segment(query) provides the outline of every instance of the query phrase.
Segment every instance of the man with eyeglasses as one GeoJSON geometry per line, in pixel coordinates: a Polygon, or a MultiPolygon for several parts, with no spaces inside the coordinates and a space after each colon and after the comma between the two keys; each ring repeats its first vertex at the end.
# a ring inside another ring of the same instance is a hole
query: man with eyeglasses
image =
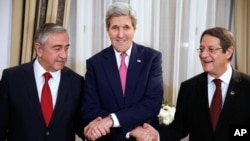
{"type": "MultiPolygon", "coordinates": [[[[205,30],[201,36],[200,43],[200,47],[198,48],[199,56],[204,72],[190,79],[185,81],[181,84],[178,96],[175,116],[174,120],[170,125],[159,129],[160,139],[162,141],[178,141],[189,135],[189,141],[218,141],[241,140],[240,136],[237,136],[235,128],[240,127],[249,127],[250,123],[250,76],[249,76],[234,69],[230,64],[235,48],[235,42],[231,33],[224,28],[218,27],[205,30]]],[[[249,141],[249,134],[247,137],[249,141]]]]}

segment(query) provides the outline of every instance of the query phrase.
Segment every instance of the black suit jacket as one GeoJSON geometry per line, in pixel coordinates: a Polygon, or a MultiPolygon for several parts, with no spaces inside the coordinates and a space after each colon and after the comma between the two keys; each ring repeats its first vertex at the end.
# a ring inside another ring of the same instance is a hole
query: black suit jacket
{"type": "Polygon", "coordinates": [[[189,141],[229,141],[230,135],[230,126],[235,125],[249,125],[250,123],[250,77],[247,75],[239,72],[234,69],[232,75],[230,82],[224,103],[219,119],[215,133],[213,133],[210,119],[208,99],[207,77],[207,73],[203,73],[196,76],[182,83],[180,89],[178,97],[175,118],[172,124],[168,126],[159,129],[161,140],[176,141],[181,139],[189,134],[189,141]]]}
{"type": "Polygon", "coordinates": [[[76,131],[81,137],[80,129],[81,123],[79,116],[79,111],[81,104],[83,89],[84,78],[71,70],[65,67],[61,70],[61,78],[58,91],[58,95],[56,103],[50,124],[48,128],[45,125],[40,106],[36,84],[34,75],[33,62],[31,62],[22,65],[4,70],[0,84],[0,140],[4,141],[5,137],[9,141],[15,141],[19,140],[28,141],[75,141],[75,135],[76,131]]]}

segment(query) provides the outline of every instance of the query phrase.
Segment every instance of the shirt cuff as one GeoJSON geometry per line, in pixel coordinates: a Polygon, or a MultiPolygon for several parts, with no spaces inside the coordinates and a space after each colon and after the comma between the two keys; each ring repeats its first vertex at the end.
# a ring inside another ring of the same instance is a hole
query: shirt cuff
{"type": "Polygon", "coordinates": [[[113,121],[113,127],[120,127],[120,126],[117,116],[113,113],[110,114],[110,115],[113,121]]]}
{"type": "Polygon", "coordinates": [[[126,135],[126,139],[129,139],[130,137],[130,133],[129,131],[126,135]]]}
{"type": "Polygon", "coordinates": [[[157,132],[158,137],[157,141],[161,141],[160,140],[159,132],[157,132]]]}

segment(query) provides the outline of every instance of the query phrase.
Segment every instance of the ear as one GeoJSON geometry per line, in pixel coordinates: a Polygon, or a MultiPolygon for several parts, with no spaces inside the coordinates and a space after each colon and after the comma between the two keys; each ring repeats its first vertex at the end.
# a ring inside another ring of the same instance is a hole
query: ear
{"type": "Polygon", "coordinates": [[[37,54],[38,57],[41,57],[42,55],[43,49],[41,47],[40,43],[35,43],[34,46],[35,46],[35,50],[37,54]]]}
{"type": "Polygon", "coordinates": [[[231,46],[226,50],[227,58],[229,58],[233,55],[234,49],[234,48],[235,47],[231,46]]]}

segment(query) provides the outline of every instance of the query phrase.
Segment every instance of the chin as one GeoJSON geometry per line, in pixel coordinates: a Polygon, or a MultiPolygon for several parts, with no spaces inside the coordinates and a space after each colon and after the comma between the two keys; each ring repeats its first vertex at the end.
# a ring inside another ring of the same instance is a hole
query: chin
{"type": "Polygon", "coordinates": [[[62,69],[63,69],[64,66],[57,66],[53,68],[56,70],[54,71],[58,71],[62,69]]]}
{"type": "Polygon", "coordinates": [[[212,69],[207,67],[203,67],[203,70],[208,73],[213,71],[212,70],[212,69]]]}

